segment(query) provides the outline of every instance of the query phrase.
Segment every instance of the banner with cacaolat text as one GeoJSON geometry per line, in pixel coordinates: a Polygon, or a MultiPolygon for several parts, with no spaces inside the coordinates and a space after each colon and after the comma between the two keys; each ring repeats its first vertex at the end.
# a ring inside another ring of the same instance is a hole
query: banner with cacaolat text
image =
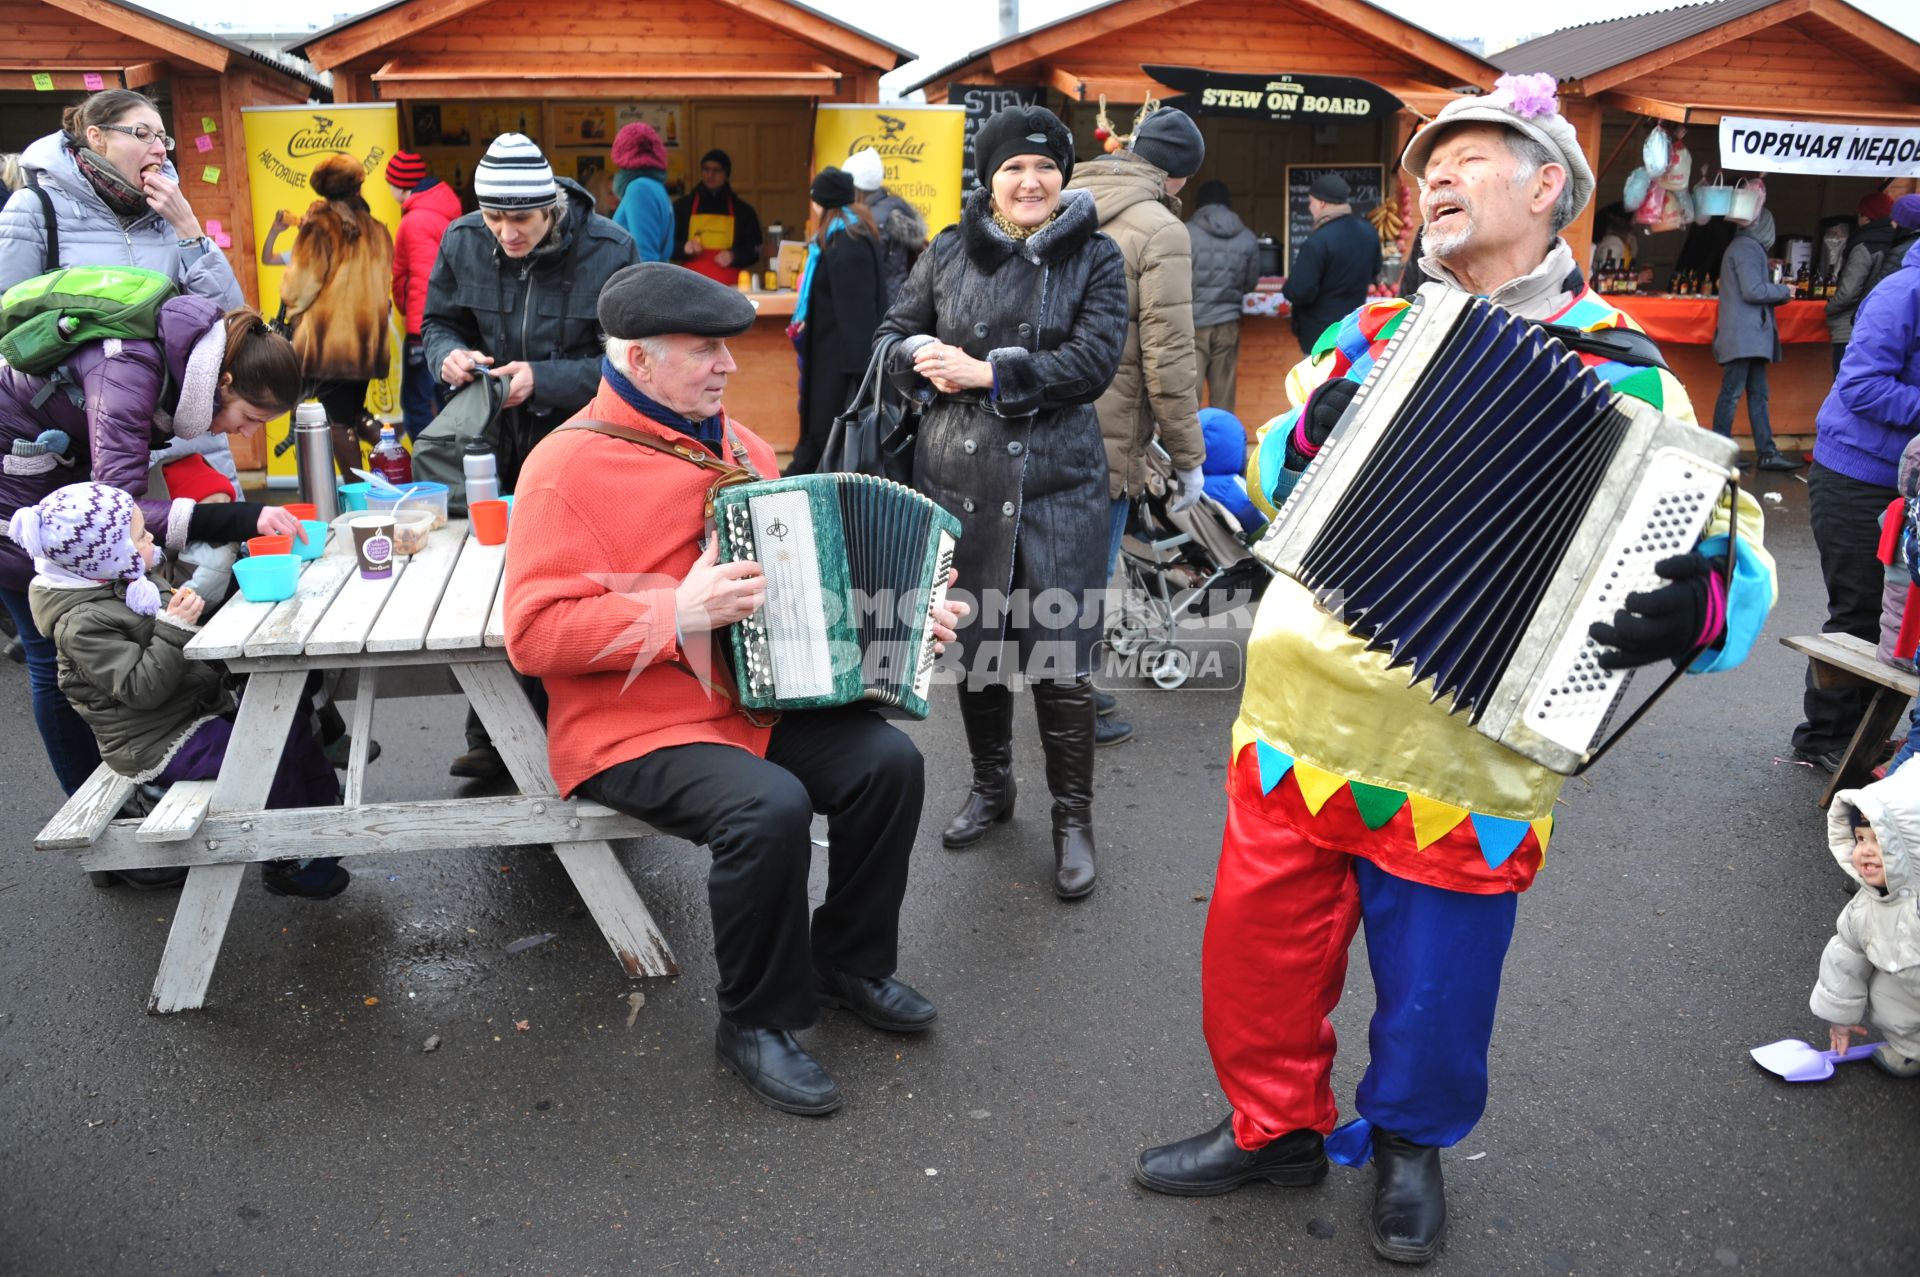
{"type": "Polygon", "coordinates": [[[871,145],[880,154],[885,168],[887,190],[911,203],[926,220],[929,236],[958,221],[961,201],[966,108],[959,105],[920,106],[889,104],[822,104],[816,110],[814,140],[814,171],[830,165],[843,166],[849,156],[871,145]]]}
{"type": "MultiPolygon", "coordinates": [[[[248,164],[261,312],[270,320],[281,310],[281,284],[301,219],[317,198],[308,181],[316,163],[342,153],[358,162],[367,176],[361,191],[374,217],[397,234],[401,211],[384,176],[385,164],[399,146],[399,123],[396,103],[242,108],[248,164]]],[[[400,418],[400,382],[404,359],[404,320],[389,317],[390,365],[389,377],[370,383],[365,407],[377,417],[397,424],[400,418]]],[[[289,417],[281,417],[266,426],[268,486],[289,487],[297,481],[289,417]]]]}

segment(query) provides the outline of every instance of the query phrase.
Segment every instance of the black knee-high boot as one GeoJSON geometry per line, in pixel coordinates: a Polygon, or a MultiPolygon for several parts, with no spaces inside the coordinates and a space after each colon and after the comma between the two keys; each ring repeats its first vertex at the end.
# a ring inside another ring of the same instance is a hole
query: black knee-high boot
{"type": "Polygon", "coordinates": [[[962,848],[980,840],[994,824],[1011,818],[1015,799],[1015,784],[1012,772],[1012,693],[1006,685],[996,684],[976,690],[962,685],[957,690],[975,778],[965,802],[943,832],[943,844],[950,848],[962,848]]]}
{"type": "Polygon", "coordinates": [[[1035,708],[1046,762],[1047,781],[1053,798],[1052,819],[1056,895],[1065,900],[1079,899],[1091,893],[1095,884],[1095,845],[1091,819],[1096,715],[1091,678],[1083,675],[1073,683],[1034,683],[1035,708]]]}

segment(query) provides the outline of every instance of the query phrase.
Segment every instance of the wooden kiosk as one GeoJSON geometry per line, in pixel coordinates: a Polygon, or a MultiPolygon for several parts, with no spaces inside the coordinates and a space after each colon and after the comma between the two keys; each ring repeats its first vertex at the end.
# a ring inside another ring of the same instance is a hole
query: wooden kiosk
{"type": "MultiPolygon", "coordinates": [[[[1720,168],[1719,125],[1723,116],[1920,127],[1920,44],[1840,0],[1720,0],[1711,3],[1558,31],[1495,54],[1493,61],[1510,72],[1548,71],[1559,79],[1563,106],[1577,124],[1599,183],[1595,199],[1567,236],[1584,260],[1596,208],[1618,201],[1650,126],[1661,124],[1690,150],[1695,173],[1720,168]]],[[[1833,380],[1823,301],[1789,301],[1777,311],[1785,358],[1770,374],[1771,414],[1776,441],[1786,451],[1812,448],[1815,415],[1833,380]]],[[[1715,312],[1712,300],[1644,293],[1611,299],[1657,337],[1704,425],[1709,423],[1722,372],[1710,353],[1715,312]]],[[[1767,201],[1782,236],[1813,236],[1834,217],[1852,217],[1859,199],[1884,186],[1896,193],[1913,188],[1913,176],[1890,170],[1886,177],[1767,175],[1767,201]]],[[[1636,234],[1636,267],[1652,267],[1654,288],[1667,290],[1687,233],[1636,234]]],[[[1750,436],[1743,400],[1734,433],[1750,436]]]]}
{"type": "MultiPolygon", "coordinates": [[[[1172,66],[1224,77],[1340,77],[1365,81],[1400,103],[1341,124],[1319,119],[1274,120],[1265,109],[1236,115],[1194,112],[1207,142],[1207,160],[1194,182],[1218,179],[1229,185],[1234,209],[1251,229],[1285,249],[1292,204],[1304,207],[1304,194],[1288,199],[1304,168],[1330,167],[1372,174],[1383,198],[1398,198],[1398,157],[1416,125],[1464,91],[1482,92],[1501,74],[1494,66],[1436,35],[1361,0],[1116,0],[975,51],[920,82],[930,102],[958,101],[984,87],[1031,88],[1074,129],[1081,158],[1102,153],[1092,133],[1102,96],[1117,128],[1125,131],[1145,96],[1173,100],[1185,86],[1154,79],[1147,68],[1172,66]]],[[[1288,319],[1250,316],[1242,320],[1237,412],[1250,431],[1288,407],[1283,379],[1301,354],[1288,319]]]]}
{"type": "MultiPolygon", "coordinates": [[[[337,101],[399,101],[403,145],[422,154],[434,176],[455,185],[470,211],[472,171],[493,135],[523,131],[541,145],[560,174],[593,191],[601,212],[611,212],[609,152],[615,131],[630,118],[653,122],[670,148],[669,189],[676,197],[698,179],[698,157],[714,146],[732,155],[734,189],[758,211],[764,227],[780,222],[791,240],[801,238],[808,211],[814,107],[817,102],[875,102],[880,77],[915,55],[789,0],[397,0],[311,36],[294,51],[333,75],[337,101]]],[[[741,367],[726,398],[729,412],[784,451],[798,436],[796,353],[784,334],[796,295],[753,293],[762,318],[731,346],[741,367]]]]}

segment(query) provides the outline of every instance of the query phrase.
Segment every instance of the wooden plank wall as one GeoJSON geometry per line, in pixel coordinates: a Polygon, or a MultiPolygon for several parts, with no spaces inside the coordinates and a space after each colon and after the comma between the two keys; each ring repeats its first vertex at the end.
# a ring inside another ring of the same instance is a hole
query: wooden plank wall
{"type": "Polygon", "coordinates": [[[1881,66],[1858,59],[1821,23],[1804,19],[1771,27],[1614,86],[1623,92],[1680,103],[1750,101],[1755,110],[1787,112],[1912,105],[1915,96],[1912,76],[1903,81],[1881,66]]]}

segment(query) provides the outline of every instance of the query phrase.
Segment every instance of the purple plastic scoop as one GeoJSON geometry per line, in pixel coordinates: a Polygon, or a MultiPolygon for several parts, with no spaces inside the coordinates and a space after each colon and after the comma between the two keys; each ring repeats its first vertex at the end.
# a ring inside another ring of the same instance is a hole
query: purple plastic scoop
{"type": "Polygon", "coordinates": [[[1879,1044],[1871,1043],[1855,1046],[1844,1052],[1822,1051],[1799,1039],[1786,1039],[1750,1049],[1750,1055],[1757,1064],[1788,1082],[1807,1082],[1824,1080],[1832,1076],[1836,1064],[1864,1059],[1873,1053],[1879,1044]]]}

